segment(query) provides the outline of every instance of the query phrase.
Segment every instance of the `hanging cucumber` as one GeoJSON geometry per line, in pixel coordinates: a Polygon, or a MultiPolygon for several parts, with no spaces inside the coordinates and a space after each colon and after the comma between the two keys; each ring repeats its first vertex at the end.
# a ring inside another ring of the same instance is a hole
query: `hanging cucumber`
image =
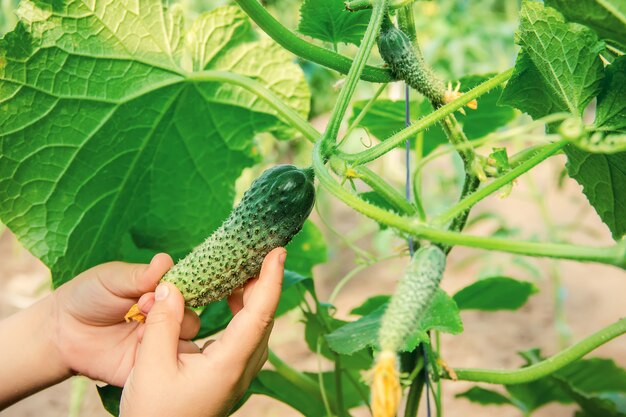
{"type": "MultiPolygon", "coordinates": [[[[394,77],[404,80],[409,86],[422,94],[437,108],[461,96],[458,85],[454,90],[449,83],[447,90],[443,82],[425,61],[418,45],[414,44],[404,32],[396,27],[387,14],[382,23],[377,43],[380,55],[388,66],[390,71],[394,77]]],[[[473,109],[477,109],[477,102],[473,99],[467,106],[473,109]]]]}
{"type": "MultiPolygon", "coordinates": [[[[162,281],[171,282],[180,289],[188,306],[199,307],[226,297],[235,289],[259,273],[264,257],[274,248],[286,245],[300,230],[312,210],[315,198],[312,168],[300,169],[290,165],[279,165],[266,170],[256,179],[245,193],[241,201],[217,230],[165,274],[162,281]]],[[[144,317],[135,305],[125,318],[142,321],[144,317]]]]}
{"type": "Polygon", "coordinates": [[[438,287],[445,269],[446,257],[443,251],[437,246],[432,245],[421,248],[414,254],[404,275],[399,282],[382,319],[378,335],[379,344],[381,348],[372,372],[372,408],[374,417],[395,417],[401,397],[401,391],[397,353],[402,350],[405,342],[416,330],[438,287]]]}

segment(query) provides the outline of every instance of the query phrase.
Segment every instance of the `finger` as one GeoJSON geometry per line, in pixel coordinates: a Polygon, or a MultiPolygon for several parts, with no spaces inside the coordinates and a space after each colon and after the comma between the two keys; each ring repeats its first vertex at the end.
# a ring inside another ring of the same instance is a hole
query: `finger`
{"type": "Polygon", "coordinates": [[[149,292],[142,295],[137,302],[137,305],[141,312],[145,315],[147,315],[152,307],[154,303],[154,292],[149,292]]]}
{"type": "Polygon", "coordinates": [[[184,312],[183,320],[181,326],[180,339],[187,340],[191,340],[197,335],[200,328],[201,323],[198,314],[194,311],[188,308],[186,308],[184,312]]]}
{"type": "Polygon", "coordinates": [[[153,369],[157,367],[176,366],[177,362],[177,353],[182,321],[184,316],[184,300],[179,290],[172,283],[164,282],[157,287],[155,293],[155,302],[148,315],[144,326],[142,342],[139,349],[138,363],[153,369]]]}
{"type": "Polygon", "coordinates": [[[136,298],[147,292],[154,290],[162,276],[173,266],[173,262],[170,256],[164,253],[159,253],[152,258],[150,264],[132,264],[120,262],[114,262],[106,264],[107,267],[98,270],[98,276],[103,286],[112,293],[120,297],[127,298],[136,298]]]}
{"type": "Polygon", "coordinates": [[[193,342],[185,340],[180,340],[178,344],[178,353],[180,354],[191,353],[196,354],[201,352],[200,347],[193,342]]]}
{"type": "Polygon", "coordinates": [[[258,347],[268,335],[273,321],[273,317],[280,297],[286,251],[282,248],[277,248],[268,254],[265,259],[258,280],[244,288],[244,306],[230,322],[219,341],[219,349],[232,360],[241,359],[247,363],[258,347]],[[246,298],[246,291],[252,293],[246,298]]]}
{"type": "Polygon", "coordinates": [[[228,298],[227,301],[230,309],[233,315],[236,315],[243,307],[243,286],[234,290],[228,298]]]}
{"type": "Polygon", "coordinates": [[[251,280],[244,288],[244,309],[246,309],[261,319],[269,322],[273,319],[280,297],[284,271],[284,264],[287,254],[285,248],[276,248],[267,255],[263,263],[258,280],[251,280]]]}

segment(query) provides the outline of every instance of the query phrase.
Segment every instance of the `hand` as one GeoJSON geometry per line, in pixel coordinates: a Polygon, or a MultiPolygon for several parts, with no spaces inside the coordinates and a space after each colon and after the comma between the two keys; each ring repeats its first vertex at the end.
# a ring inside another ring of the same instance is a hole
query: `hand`
{"type": "MultiPolygon", "coordinates": [[[[97,266],[86,271],[62,286],[52,294],[51,315],[53,331],[51,336],[63,363],[72,371],[119,387],[125,383],[134,364],[143,326],[136,322],[128,323],[123,320],[124,315],[133,304],[138,303],[141,310],[147,312],[150,308],[154,298],[152,293],[161,278],[173,264],[172,260],[167,254],[159,254],[154,257],[149,265],[112,262],[97,266]]],[[[177,348],[183,351],[199,351],[196,345],[189,340],[197,334],[200,326],[200,321],[195,311],[181,308],[181,325],[177,348]]]]}
{"type": "Polygon", "coordinates": [[[278,247],[266,256],[259,278],[250,280],[241,290],[232,294],[228,301],[234,317],[219,339],[204,346],[202,353],[181,353],[177,346],[184,327],[184,308],[183,297],[176,287],[168,283],[160,284],[155,293],[155,301],[148,314],[136,362],[123,391],[120,415],[126,417],[148,416],[207,417],[225,416],[245,391],[266,360],[268,352],[267,344],[273,324],[273,318],[280,297],[286,251],[278,247]]]}

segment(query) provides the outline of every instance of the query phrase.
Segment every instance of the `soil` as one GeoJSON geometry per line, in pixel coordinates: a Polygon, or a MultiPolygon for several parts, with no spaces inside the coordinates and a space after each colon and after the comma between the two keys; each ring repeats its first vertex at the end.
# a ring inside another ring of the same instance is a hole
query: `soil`
{"type": "MultiPolygon", "coordinates": [[[[546,356],[559,351],[559,339],[555,327],[555,293],[550,274],[556,264],[565,290],[564,314],[574,342],[626,315],[626,272],[602,265],[542,260],[531,262],[539,268],[537,278],[519,268],[511,256],[493,253],[487,259],[476,256],[482,252],[463,248],[454,248],[442,286],[451,294],[486,273],[485,265],[501,265],[502,269],[494,272],[534,281],[540,290],[523,308],[514,312],[462,312],[465,332],[457,336],[442,335],[442,356],[449,365],[459,367],[514,368],[524,363],[516,352],[538,346],[546,356]]],[[[581,244],[605,245],[612,244],[609,232],[586,202],[579,186],[573,180],[566,180],[560,189],[554,184],[555,172],[562,169],[564,161],[556,157],[532,173],[539,197],[553,217],[551,221],[558,225],[574,224],[579,231],[567,235],[568,239],[581,244]]],[[[8,229],[0,237],[0,319],[11,315],[49,293],[50,278],[47,268],[20,246],[8,229]]],[[[521,179],[507,199],[492,197],[479,204],[475,213],[495,212],[504,217],[509,228],[521,228],[524,238],[548,239],[549,231],[535,202],[528,181],[521,179]]],[[[402,271],[406,258],[382,263],[362,271],[345,287],[336,300],[340,316],[347,317],[347,312],[371,295],[391,292],[395,281],[402,271]]],[[[281,358],[298,369],[317,370],[317,359],[302,342],[303,328],[299,313],[295,311],[277,321],[270,345],[281,358]]],[[[67,417],[72,381],[67,381],[30,397],[0,413],[4,417],[67,417]]],[[[523,413],[511,407],[483,407],[454,396],[471,387],[470,383],[445,381],[443,385],[445,417],[521,417],[523,413]]],[[[326,299],[339,279],[354,266],[348,261],[354,254],[343,246],[332,245],[329,263],[315,269],[316,284],[322,299],[326,299]]],[[[254,396],[235,416],[295,416],[300,414],[268,397],[254,396]]],[[[331,222],[341,231],[347,233],[364,224],[360,217],[337,201],[331,207],[331,222]]],[[[626,368],[626,337],[607,343],[591,355],[611,358],[626,368]]],[[[92,383],[87,392],[80,416],[106,417],[95,389],[92,383]]],[[[548,405],[533,415],[541,417],[572,416],[573,407],[560,405],[548,405]]],[[[401,178],[395,167],[400,166],[391,154],[384,163],[385,175],[401,178]]],[[[474,234],[489,233],[495,224],[490,221],[470,229],[474,234]]],[[[374,245],[367,235],[357,243],[367,248],[374,245]]],[[[368,416],[364,410],[355,410],[354,416],[368,416]]],[[[326,230],[329,240],[335,244],[337,239],[326,230]]],[[[419,416],[427,415],[422,405],[419,416]]]]}

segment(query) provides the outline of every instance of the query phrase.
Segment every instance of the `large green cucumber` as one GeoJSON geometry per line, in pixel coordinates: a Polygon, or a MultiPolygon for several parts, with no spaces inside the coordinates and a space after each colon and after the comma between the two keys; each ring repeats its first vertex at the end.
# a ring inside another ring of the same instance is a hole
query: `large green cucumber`
{"type": "Polygon", "coordinates": [[[278,165],[263,172],[245,193],[241,201],[217,230],[166,273],[162,280],[175,284],[181,291],[188,306],[197,307],[225,298],[235,289],[259,273],[264,257],[274,248],[286,245],[301,229],[312,209],[315,198],[312,169],[300,169],[290,165],[278,165]]]}

